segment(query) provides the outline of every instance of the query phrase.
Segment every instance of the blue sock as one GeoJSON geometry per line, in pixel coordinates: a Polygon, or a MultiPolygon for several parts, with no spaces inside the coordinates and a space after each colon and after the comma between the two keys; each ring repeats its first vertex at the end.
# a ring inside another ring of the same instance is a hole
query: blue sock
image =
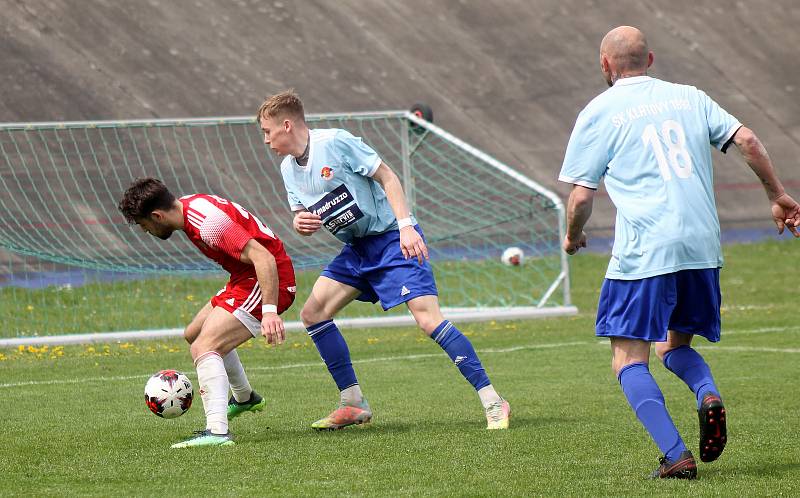
{"type": "Polygon", "coordinates": [[[307,327],[307,331],[340,391],[352,386],[358,383],[351,361],[348,347],[338,328],[331,319],[307,327]]]}
{"type": "Polygon", "coordinates": [[[666,458],[675,461],[686,448],[665,406],[665,402],[662,394],[645,363],[636,363],[624,366],[619,373],[618,378],[626,398],[641,422],[666,458]]]}
{"type": "Polygon", "coordinates": [[[468,339],[448,320],[444,320],[434,331],[430,336],[448,355],[458,368],[467,381],[477,390],[478,390],[491,384],[473,347],[468,339]]]}
{"type": "Polygon", "coordinates": [[[671,350],[664,355],[663,362],[667,369],[671,371],[682,380],[686,383],[689,388],[695,393],[698,407],[699,408],[703,398],[708,392],[719,395],[719,392],[715,384],[709,367],[701,355],[688,345],[685,345],[671,350]]]}

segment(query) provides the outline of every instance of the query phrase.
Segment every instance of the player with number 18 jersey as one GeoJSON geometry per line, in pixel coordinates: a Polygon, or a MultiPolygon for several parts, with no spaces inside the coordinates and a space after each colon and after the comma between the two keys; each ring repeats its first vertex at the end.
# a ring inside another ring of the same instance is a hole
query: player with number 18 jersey
{"type": "Polygon", "coordinates": [[[591,101],[579,115],[568,144],[559,180],[595,190],[604,176],[606,189],[617,210],[614,247],[606,275],[607,279],[634,280],[690,269],[718,268],[722,266],[719,223],[714,201],[712,161],[709,143],[724,152],[734,135],[742,125],[702,91],[692,86],[670,83],[647,76],[637,76],[617,80],[614,85],[591,101]]]}

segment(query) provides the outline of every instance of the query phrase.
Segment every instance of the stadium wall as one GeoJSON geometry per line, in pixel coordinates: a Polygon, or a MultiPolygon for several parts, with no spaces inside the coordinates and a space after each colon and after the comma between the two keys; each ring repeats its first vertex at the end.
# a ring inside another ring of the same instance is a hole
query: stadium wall
{"type": "MultiPolygon", "coordinates": [[[[438,124],[563,196],[568,190],[555,180],[576,112],[605,87],[597,66],[597,48],[604,33],[620,23],[643,28],[657,57],[651,75],[699,86],[761,136],[791,191],[800,192],[800,131],[799,66],[794,63],[800,43],[800,5],[791,0],[743,2],[536,0],[366,2],[358,0],[278,2],[151,1],[133,2],[91,1],[20,2],[0,0],[3,62],[0,90],[0,122],[192,117],[251,114],[266,94],[292,86],[305,98],[309,112],[350,112],[374,109],[402,109],[420,100],[433,106],[438,124]]],[[[717,194],[724,227],[768,227],[766,201],[753,175],[738,157],[715,153],[717,194]]],[[[589,235],[605,235],[613,224],[613,207],[600,194],[589,235]]]]}

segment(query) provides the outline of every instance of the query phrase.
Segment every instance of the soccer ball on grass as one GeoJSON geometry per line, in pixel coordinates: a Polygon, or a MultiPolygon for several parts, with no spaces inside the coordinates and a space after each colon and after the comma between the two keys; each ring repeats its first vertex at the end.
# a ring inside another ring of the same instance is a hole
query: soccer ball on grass
{"type": "Polygon", "coordinates": [[[185,374],[174,370],[162,370],[150,377],[145,386],[145,402],[150,411],[162,418],[173,419],[183,414],[190,408],[193,397],[193,388],[191,382],[185,374]]]}
{"type": "Polygon", "coordinates": [[[509,247],[505,249],[501,256],[501,262],[506,265],[511,266],[518,266],[522,264],[524,258],[524,254],[522,250],[518,247],[509,247]]]}

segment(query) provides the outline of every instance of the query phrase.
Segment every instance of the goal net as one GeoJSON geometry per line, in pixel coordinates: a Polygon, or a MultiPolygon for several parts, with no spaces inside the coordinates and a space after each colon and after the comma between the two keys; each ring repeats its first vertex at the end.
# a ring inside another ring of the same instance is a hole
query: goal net
{"type": "MultiPolygon", "coordinates": [[[[179,334],[194,314],[225,283],[225,275],[179,234],[163,242],[127,224],[115,206],[132,179],[148,175],[161,179],[175,194],[212,193],[237,201],[264,221],[284,242],[298,272],[298,300],[285,316],[288,330],[302,328],[297,320],[300,308],[321,268],[339,251],[342,244],[326,232],[303,238],[294,232],[276,157],[266,148],[253,118],[214,118],[210,119],[0,124],[0,211],[0,313],[3,317],[0,340],[3,345],[50,341],[63,342],[179,334]]],[[[408,111],[307,116],[311,128],[345,128],[376,149],[402,180],[412,210],[425,232],[443,306],[452,320],[478,320],[532,317],[576,313],[570,301],[567,261],[560,248],[565,212],[558,197],[524,176],[408,111]],[[522,249],[525,258],[518,267],[501,263],[500,254],[511,245],[522,249]]],[[[403,305],[384,313],[378,305],[352,304],[337,319],[345,326],[382,326],[414,323],[403,305]]]]}

